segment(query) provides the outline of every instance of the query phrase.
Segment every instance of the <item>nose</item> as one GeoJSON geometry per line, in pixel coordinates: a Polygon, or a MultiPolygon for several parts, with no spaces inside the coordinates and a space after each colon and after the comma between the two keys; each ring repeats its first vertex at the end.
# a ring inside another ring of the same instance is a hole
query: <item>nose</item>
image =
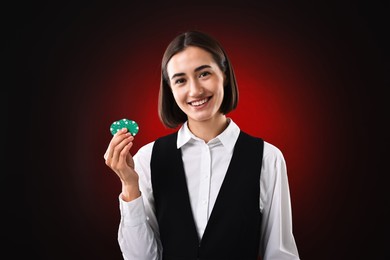
{"type": "Polygon", "coordinates": [[[203,88],[199,81],[195,80],[197,79],[192,79],[191,81],[190,79],[189,90],[189,95],[193,97],[196,97],[202,94],[203,92],[203,88]]]}

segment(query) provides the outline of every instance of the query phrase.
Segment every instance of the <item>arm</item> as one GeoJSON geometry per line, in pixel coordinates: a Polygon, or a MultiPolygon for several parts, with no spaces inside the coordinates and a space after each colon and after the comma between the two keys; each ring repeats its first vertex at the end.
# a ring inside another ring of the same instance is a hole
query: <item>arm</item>
{"type": "Polygon", "coordinates": [[[150,222],[150,218],[147,217],[145,208],[142,197],[140,197],[130,202],[126,202],[119,198],[120,202],[121,221],[120,222],[118,232],[118,242],[123,256],[125,260],[137,259],[144,260],[154,260],[161,259],[160,255],[161,249],[160,241],[153,228],[154,224],[150,222]]]}
{"type": "Polygon", "coordinates": [[[154,210],[154,199],[153,199],[150,176],[150,161],[153,142],[140,149],[134,157],[135,169],[139,173],[139,185],[142,196],[129,202],[124,201],[121,197],[122,193],[119,198],[121,215],[121,220],[118,232],[118,240],[124,259],[128,260],[132,259],[149,260],[154,260],[161,259],[162,246],[159,237],[158,225],[154,210]]]}
{"type": "Polygon", "coordinates": [[[161,247],[159,239],[157,223],[154,212],[153,199],[150,182],[150,160],[152,144],[144,146],[133,158],[130,153],[134,138],[123,129],[114,135],[104,156],[106,163],[116,174],[119,178],[122,184],[122,192],[119,197],[121,219],[118,232],[118,242],[124,259],[156,260],[161,258],[161,247]]]}
{"type": "Polygon", "coordinates": [[[289,189],[286,166],[284,158],[280,150],[274,146],[265,142],[264,147],[263,163],[260,183],[261,187],[260,202],[260,206],[263,216],[261,231],[260,253],[264,260],[298,260],[299,256],[292,230],[292,215],[289,189]]]}

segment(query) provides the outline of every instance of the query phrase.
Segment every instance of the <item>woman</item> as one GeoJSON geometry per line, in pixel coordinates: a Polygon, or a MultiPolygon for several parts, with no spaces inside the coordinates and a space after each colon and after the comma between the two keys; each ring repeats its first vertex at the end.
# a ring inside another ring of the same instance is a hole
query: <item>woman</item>
{"type": "Polygon", "coordinates": [[[144,146],[132,157],[130,150],[135,139],[125,128],[113,136],[104,157],[108,166],[117,174],[122,184],[122,191],[119,197],[121,216],[118,234],[118,240],[124,259],[184,259],[233,259],[237,260],[252,259],[299,259],[298,253],[292,231],[291,207],[285,160],[280,150],[260,138],[251,136],[242,131],[227,114],[236,108],[238,101],[238,91],[234,72],[228,57],[219,42],[207,34],[195,30],[179,34],[168,46],[162,60],[162,69],[159,99],[159,116],[164,125],[171,128],[181,127],[177,132],[160,138],[144,146]]]}

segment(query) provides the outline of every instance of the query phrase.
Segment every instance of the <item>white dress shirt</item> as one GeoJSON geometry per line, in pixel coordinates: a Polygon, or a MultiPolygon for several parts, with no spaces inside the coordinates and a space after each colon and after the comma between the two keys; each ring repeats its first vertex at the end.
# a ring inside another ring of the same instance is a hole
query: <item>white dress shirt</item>
{"type": "MultiPolygon", "coordinates": [[[[199,237],[202,237],[233,154],[234,146],[238,138],[240,131],[239,127],[229,117],[229,125],[222,133],[207,143],[191,133],[186,123],[178,130],[177,148],[181,148],[184,167],[192,210],[199,237]]],[[[264,148],[262,162],[260,182],[260,210],[263,215],[261,227],[259,254],[265,260],[299,260],[298,252],[292,230],[292,215],[289,188],[285,161],[280,149],[264,141],[264,148]]],[[[123,201],[119,195],[121,218],[118,233],[118,240],[124,259],[129,260],[158,260],[162,258],[162,248],[159,233],[158,223],[155,214],[153,192],[151,182],[150,161],[154,141],[142,147],[134,156],[135,169],[139,176],[139,181],[141,197],[129,202],[123,201]]]]}

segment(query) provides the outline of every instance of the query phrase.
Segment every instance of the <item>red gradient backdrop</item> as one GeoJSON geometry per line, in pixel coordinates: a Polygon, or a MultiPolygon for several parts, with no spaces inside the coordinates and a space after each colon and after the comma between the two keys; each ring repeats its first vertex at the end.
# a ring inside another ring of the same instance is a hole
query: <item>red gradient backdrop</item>
{"type": "Polygon", "coordinates": [[[103,155],[111,138],[109,127],[114,120],[128,118],[137,121],[140,127],[133,149],[134,154],[142,145],[175,130],[163,128],[157,114],[157,99],[160,77],[160,62],[165,48],[171,39],[179,33],[189,29],[197,29],[210,33],[222,43],[230,58],[236,73],[239,89],[238,109],[228,115],[246,132],[260,137],[280,148],[286,159],[292,200],[294,233],[302,259],[356,259],[369,256],[383,256],[383,240],[378,240],[375,247],[365,239],[381,237],[371,223],[380,222],[384,215],[383,203],[376,202],[375,214],[366,214],[367,205],[373,205],[372,193],[377,198],[385,194],[383,189],[374,189],[381,183],[375,176],[382,170],[374,158],[380,159],[381,153],[372,156],[372,151],[377,151],[376,138],[385,131],[377,126],[383,121],[383,104],[375,99],[381,96],[384,76],[382,38],[378,37],[376,23],[382,18],[368,19],[377,11],[376,7],[368,11],[362,7],[347,3],[337,5],[325,4],[287,4],[243,2],[233,4],[217,3],[182,4],[169,2],[156,4],[96,5],[63,6],[46,4],[32,12],[25,10],[20,14],[24,17],[18,24],[21,29],[17,37],[20,42],[16,65],[23,61],[22,71],[25,78],[15,80],[26,88],[27,97],[21,99],[17,88],[12,94],[25,104],[19,106],[20,111],[13,110],[11,121],[21,114],[28,118],[28,164],[20,165],[25,173],[19,177],[7,175],[10,180],[22,183],[23,192],[19,196],[26,209],[15,210],[11,217],[21,221],[26,239],[20,239],[20,232],[10,232],[9,239],[13,244],[23,245],[38,259],[122,259],[116,240],[119,221],[118,196],[120,192],[120,182],[104,163],[103,155]]]}

